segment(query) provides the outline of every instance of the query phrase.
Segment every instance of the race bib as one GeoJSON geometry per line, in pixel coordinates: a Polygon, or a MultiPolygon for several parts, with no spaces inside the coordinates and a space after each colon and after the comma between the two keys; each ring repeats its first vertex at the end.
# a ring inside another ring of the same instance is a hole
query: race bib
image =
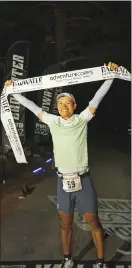
{"type": "Polygon", "coordinates": [[[63,190],[66,192],[73,192],[77,191],[82,190],[82,186],[80,176],[76,175],[64,175],[63,178],[62,182],[63,184],[63,190]]]}

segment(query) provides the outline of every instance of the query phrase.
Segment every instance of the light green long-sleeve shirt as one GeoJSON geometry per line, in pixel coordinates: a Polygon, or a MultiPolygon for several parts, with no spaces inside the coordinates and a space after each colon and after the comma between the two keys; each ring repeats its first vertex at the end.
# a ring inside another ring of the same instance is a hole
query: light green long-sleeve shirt
{"type": "Polygon", "coordinates": [[[88,155],[87,132],[87,124],[93,117],[88,108],[85,109],[85,110],[78,115],[77,114],[73,115],[70,119],[66,120],[65,120],[59,116],[52,115],[44,112],[44,114],[43,118],[44,118],[43,122],[49,125],[50,131],[52,136],[54,151],[55,165],[61,173],[83,172],[84,171],[88,169],[88,155]]]}
{"type": "Polygon", "coordinates": [[[75,170],[83,167],[87,167],[88,165],[88,160],[87,139],[87,122],[83,119],[78,116],[80,115],[74,115],[74,119],[71,125],[67,126],[59,124],[58,123],[57,121],[53,121],[51,125],[50,124],[50,129],[52,136],[54,146],[55,166],[58,168],[62,167],[66,169],[67,170],[75,170]]]}

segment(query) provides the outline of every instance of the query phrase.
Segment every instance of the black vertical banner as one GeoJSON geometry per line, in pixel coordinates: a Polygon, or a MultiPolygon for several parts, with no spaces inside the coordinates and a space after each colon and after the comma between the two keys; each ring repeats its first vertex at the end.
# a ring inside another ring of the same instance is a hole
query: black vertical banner
{"type": "MultiPolygon", "coordinates": [[[[16,80],[23,79],[27,78],[28,74],[28,70],[29,56],[30,46],[28,42],[26,41],[18,41],[12,44],[7,53],[7,55],[5,65],[4,78],[4,82],[8,80],[16,80]]],[[[16,126],[22,145],[25,141],[25,107],[15,100],[15,98],[11,95],[10,94],[8,98],[12,113],[16,126]]],[[[3,150],[4,152],[8,152],[8,150],[12,148],[11,147],[5,132],[3,129],[2,138],[3,146],[3,150]]],[[[23,93],[24,96],[27,93],[23,93]]]]}
{"type": "MultiPolygon", "coordinates": [[[[58,88],[54,88],[46,89],[37,92],[37,105],[40,107],[46,112],[57,115],[58,113],[57,109],[56,100],[57,95],[61,93],[62,92],[62,88],[60,87],[58,88]]],[[[42,139],[44,144],[48,140],[50,136],[49,127],[45,124],[35,117],[35,129],[34,133],[37,137],[38,136],[35,140],[39,141],[41,140],[42,142],[42,139]],[[43,138],[42,137],[43,135],[43,138]]],[[[54,64],[50,66],[43,72],[43,75],[57,73],[61,71],[60,68],[59,64],[54,64]]]]}

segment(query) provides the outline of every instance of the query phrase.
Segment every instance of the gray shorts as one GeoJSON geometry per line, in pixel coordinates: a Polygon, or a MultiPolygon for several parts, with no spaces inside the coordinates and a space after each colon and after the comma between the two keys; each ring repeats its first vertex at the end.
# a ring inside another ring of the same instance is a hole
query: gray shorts
{"type": "Polygon", "coordinates": [[[98,213],[98,204],[97,199],[96,192],[89,174],[88,173],[85,177],[81,178],[82,186],[82,190],[75,192],[70,193],[63,190],[62,179],[63,178],[58,177],[57,192],[57,209],[62,211],[65,213],[73,213],[76,206],[77,208],[77,209],[80,213],[84,213],[89,212],[98,213]]]}

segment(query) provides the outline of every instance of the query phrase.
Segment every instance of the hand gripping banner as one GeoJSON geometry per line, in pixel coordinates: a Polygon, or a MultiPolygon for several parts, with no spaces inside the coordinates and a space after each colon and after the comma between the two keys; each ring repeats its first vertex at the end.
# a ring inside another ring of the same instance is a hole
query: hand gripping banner
{"type": "Polygon", "coordinates": [[[102,67],[98,67],[78,70],[59,73],[48,75],[30,78],[22,80],[14,81],[12,85],[8,87],[7,91],[5,86],[1,95],[1,120],[12,148],[17,162],[20,163],[27,163],[22,146],[20,141],[14,121],[9,104],[7,97],[10,93],[11,94],[34,91],[51,88],[61,87],[71,85],[102,80],[110,79],[115,78],[121,79],[129,81],[131,80],[131,76],[129,72],[125,68],[121,66],[115,71],[111,70],[110,67],[104,66],[100,66],[102,67]]]}

